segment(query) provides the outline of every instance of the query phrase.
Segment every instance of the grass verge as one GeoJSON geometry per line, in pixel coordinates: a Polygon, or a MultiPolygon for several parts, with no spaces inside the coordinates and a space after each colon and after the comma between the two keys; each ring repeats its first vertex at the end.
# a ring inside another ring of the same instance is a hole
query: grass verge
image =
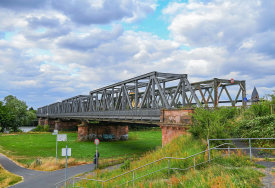
{"type": "Polygon", "coordinates": [[[21,181],[22,179],[22,177],[18,176],[7,171],[0,165],[0,188],[8,187],[17,183],[21,181]]]}
{"type": "MultiPolygon", "coordinates": [[[[55,165],[56,137],[50,133],[29,133],[7,134],[0,134],[0,152],[21,164],[22,166],[38,170],[54,170],[63,168],[65,159],[66,158],[61,156],[61,148],[64,148],[67,144],[69,148],[72,148],[72,157],[69,157],[68,164],[70,166],[94,162],[93,161],[96,145],[92,142],[77,142],[77,133],[73,132],[63,132],[67,134],[68,142],[58,142],[58,165],[55,165]]],[[[100,142],[98,149],[100,153],[100,160],[107,157],[109,161],[115,161],[123,156],[143,153],[149,150],[153,150],[157,147],[161,147],[161,131],[158,127],[158,129],[143,131],[135,131],[129,132],[129,140],[125,141],[105,142],[100,142]]]]}
{"type": "MultiPolygon", "coordinates": [[[[263,174],[253,169],[254,165],[249,159],[240,152],[233,154],[229,157],[221,157],[221,152],[213,151],[212,157],[216,159],[209,164],[198,165],[195,170],[192,167],[194,163],[194,158],[190,158],[186,160],[171,159],[169,163],[168,160],[163,160],[138,170],[134,174],[130,173],[104,183],[104,187],[113,187],[124,183],[124,187],[133,187],[133,182],[125,183],[133,178],[135,175],[135,186],[140,187],[219,187],[260,187],[260,178],[263,174]],[[171,170],[171,168],[179,168],[184,169],[190,167],[192,168],[186,171],[176,170],[178,169],[171,170]],[[159,170],[159,172],[146,176],[145,175],[153,172],[159,170]],[[170,176],[168,170],[168,164],[170,164],[170,176]]],[[[138,161],[128,162],[129,164],[123,166],[123,168],[109,172],[98,170],[96,175],[92,176],[90,175],[86,178],[105,180],[114,177],[151,162],[164,157],[177,157],[184,158],[204,150],[206,149],[206,144],[200,140],[196,139],[190,135],[186,135],[176,139],[170,144],[156,151],[150,152],[139,160],[138,161]]],[[[78,183],[83,187],[101,187],[101,183],[97,183],[92,181],[82,181],[78,183]]],[[[196,156],[195,161],[197,164],[205,161],[208,159],[208,152],[196,156]]]]}

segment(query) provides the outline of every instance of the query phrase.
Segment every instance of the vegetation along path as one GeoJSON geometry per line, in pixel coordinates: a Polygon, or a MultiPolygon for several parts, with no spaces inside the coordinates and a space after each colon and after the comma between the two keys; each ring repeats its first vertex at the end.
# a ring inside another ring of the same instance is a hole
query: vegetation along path
{"type": "MultiPolygon", "coordinates": [[[[65,170],[65,169],[55,171],[47,172],[31,170],[24,168],[21,167],[5,156],[1,154],[0,155],[0,163],[4,168],[12,173],[22,176],[24,178],[23,182],[17,184],[11,187],[18,188],[33,188],[42,187],[40,186],[47,188],[55,187],[55,184],[63,180],[64,180],[65,170]]],[[[94,170],[94,165],[92,164],[88,164],[86,165],[82,165],[69,168],[67,170],[68,177],[71,177],[76,175],[82,173],[94,170]]]]}

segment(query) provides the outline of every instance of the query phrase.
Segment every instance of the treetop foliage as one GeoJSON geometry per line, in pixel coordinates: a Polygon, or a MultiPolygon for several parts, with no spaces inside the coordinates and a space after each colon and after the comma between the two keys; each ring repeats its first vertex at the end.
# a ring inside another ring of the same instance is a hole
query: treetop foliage
{"type": "Polygon", "coordinates": [[[31,124],[36,118],[36,114],[34,110],[28,110],[28,107],[25,102],[18,99],[15,96],[9,95],[5,97],[3,101],[0,101],[0,132],[2,132],[6,129],[8,129],[12,131],[17,131],[19,126],[24,126],[31,125],[31,124]]]}

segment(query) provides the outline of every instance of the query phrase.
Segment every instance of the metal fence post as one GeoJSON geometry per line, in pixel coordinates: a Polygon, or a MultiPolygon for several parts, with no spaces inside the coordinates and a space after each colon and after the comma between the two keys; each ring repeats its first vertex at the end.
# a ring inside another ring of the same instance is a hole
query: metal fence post
{"type": "Polygon", "coordinates": [[[73,188],[75,187],[75,181],[73,177],[73,188]]]}
{"type": "Polygon", "coordinates": [[[133,170],[133,185],[134,187],[135,176],[135,172],[133,170]]]}
{"type": "Polygon", "coordinates": [[[210,142],[208,138],[207,137],[208,149],[208,155],[209,163],[211,159],[211,155],[210,150],[211,152],[210,146],[210,142]]]}
{"type": "Polygon", "coordinates": [[[193,159],[194,163],[194,171],[195,169],[196,164],[195,161],[195,155],[193,159]]]}
{"type": "Polygon", "coordinates": [[[228,156],[230,156],[230,146],[228,146],[228,156]]]}
{"type": "Polygon", "coordinates": [[[104,181],[102,181],[102,188],[104,187],[104,181]]]}
{"type": "Polygon", "coordinates": [[[252,154],[251,143],[251,139],[249,137],[249,144],[250,156],[250,160],[252,160],[252,154]]]}
{"type": "Polygon", "coordinates": [[[168,160],[168,176],[170,176],[170,157],[168,160]]]}

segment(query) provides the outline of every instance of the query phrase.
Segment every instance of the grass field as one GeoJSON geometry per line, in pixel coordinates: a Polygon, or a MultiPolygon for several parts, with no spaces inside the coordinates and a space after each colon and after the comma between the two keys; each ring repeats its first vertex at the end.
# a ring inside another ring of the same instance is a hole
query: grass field
{"type": "MultiPolygon", "coordinates": [[[[241,152],[233,154],[229,157],[222,157],[220,152],[216,151],[211,152],[212,159],[215,158],[210,165],[206,164],[201,166],[197,166],[195,170],[192,168],[186,171],[175,170],[171,170],[169,176],[167,169],[161,170],[162,169],[168,166],[168,160],[163,160],[135,171],[135,178],[141,178],[135,180],[135,187],[145,187],[143,188],[159,187],[163,188],[168,187],[191,187],[189,188],[198,187],[218,187],[222,188],[229,187],[261,187],[260,178],[263,174],[254,169],[255,165],[249,159],[249,157],[243,156],[241,152]],[[160,170],[152,175],[144,176],[158,170],[160,170]]],[[[160,149],[155,151],[149,152],[144,157],[137,161],[130,162],[126,167],[119,169],[107,172],[100,170],[94,176],[88,175],[87,178],[92,179],[106,180],[124,173],[124,175],[104,183],[104,187],[113,187],[133,179],[133,173],[125,173],[131,170],[159,159],[163,157],[167,157],[171,156],[179,158],[183,158],[207,149],[206,143],[189,135],[185,135],[172,141],[171,143],[160,149]]],[[[193,165],[193,157],[189,160],[171,160],[169,164],[171,168],[179,168],[184,169],[193,165]]],[[[101,183],[83,180],[77,184],[86,187],[101,187],[101,183]]],[[[206,161],[208,158],[208,153],[203,153],[200,155],[196,156],[196,162],[199,163],[206,161]]],[[[132,188],[132,182],[124,184],[132,188]]]]}
{"type": "Polygon", "coordinates": [[[12,185],[21,181],[22,179],[22,177],[15,175],[7,171],[0,165],[0,188],[8,187],[12,185]]]}
{"type": "MultiPolygon", "coordinates": [[[[56,147],[56,136],[49,133],[21,133],[17,134],[0,134],[0,152],[1,152],[9,156],[13,156],[13,158],[21,163],[26,164],[31,164],[34,160],[38,158],[42,158],[55,157],[56,147]]],[[[161,130],[157,128],[153,130],[143,131],[135,131],[129,132],[129,141],[101,142],[98,147],[101,158],[127,154],[140,153],[155,149],[157,146],[161,146],[161,130]]],[[[64,148],[67,143],[68,148],[72,148],[72,157],[79,160],[93,161],[92,160],[95,153],[96,145],[92,142],[77,142],[77,133],[73,132],[66,133],[68,138],[67,142],[58,142],[58,158],[65,158],[61,156],[61,148],[64,148]]]]}

